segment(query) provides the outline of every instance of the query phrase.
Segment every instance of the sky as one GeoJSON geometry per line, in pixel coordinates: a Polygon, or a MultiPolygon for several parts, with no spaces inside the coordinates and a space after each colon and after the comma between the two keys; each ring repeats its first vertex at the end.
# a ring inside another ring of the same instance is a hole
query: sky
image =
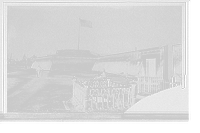
{"type": "Polygon", "coordinates": [[[57,50],[66,49],[78,49],[78,35],[80,42],[80,49],[87,50],[103,55],[120,53],[129,51],[133,51],[136,49],[142,49],[160,46],[179,44],[181,44],[182,38],[182,11],[181,7],[175,6],[9,6],[7,10],[7,44],[8,56],[12,55],[12,58],[17,59],[21,59],[25,54],[28,58],[34,55],[39,56],[43,56],[56,53],[57,50]],[[79,28],[80,24],[79,18],[92,22],[92,28],[84,27],[79,28]]]}

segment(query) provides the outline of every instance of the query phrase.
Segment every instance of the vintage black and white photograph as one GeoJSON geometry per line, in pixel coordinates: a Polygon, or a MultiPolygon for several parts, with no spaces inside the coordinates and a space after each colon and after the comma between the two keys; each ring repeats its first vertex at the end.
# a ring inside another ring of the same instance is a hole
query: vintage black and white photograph
{"type": "Polygon", "coordinates": [[[4,46],[5,54],[5,89],[6,99],[4,105],[6,109],[5,119],[54,119],[77,120],[143,120],[166,119],[171,120],[175,119],[188,120],[188,91],[186,77],[186,12],[185,3],[160,4],[114,3],[30,3],[27,4],[20,3],[16,4],[7,4],[5,10],[5,22],[4,36],[6,37],[4,46]]]}

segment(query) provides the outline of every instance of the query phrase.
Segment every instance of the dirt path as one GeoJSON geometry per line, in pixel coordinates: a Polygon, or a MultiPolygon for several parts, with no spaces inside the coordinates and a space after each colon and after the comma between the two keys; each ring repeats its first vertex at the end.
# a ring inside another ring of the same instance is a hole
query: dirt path
{"type": "Polygon", "coordinates": [[[31,80],[22,86],[17,86],[11,90],[10,92],[8,90],[8,97],[7,95],[8,105],[7,103],[8,107],[8,111],[16,111],[20,110],[23,106],[24,103],[36,93],[43,88],[43,87],[46,83],[46,77],[48,77],[49,71],[42,71],[40,77],[41,78],[33,77],[32,76],[32,80],[31,80]],[[12,90],[16,90],[13,92],[11,92],[12,90]]]}

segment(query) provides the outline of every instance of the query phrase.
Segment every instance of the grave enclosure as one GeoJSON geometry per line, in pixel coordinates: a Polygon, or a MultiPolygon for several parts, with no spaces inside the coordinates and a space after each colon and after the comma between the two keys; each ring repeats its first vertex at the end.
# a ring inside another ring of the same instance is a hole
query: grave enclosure
{"type": "Polygon", "coordinates": [[[127,85],[122,84],[111,81],[111,79],[103,80],[79,81],[78,82],[76,78],[71,79],[73,80],[73,89],[72,102],[74,106],[76,106],[78,111],[86,112],[97,111],[124,111],[129,108],[136,103],[137,99],[137,96],[144,94],[144,95],[148,96],[170,88],[173,87],[181,85],[181,83],[179,82],[175,82],[173,77],[169,80],[165,80],[161,78],[149,77],[138,77],[138,81],[134,81],[127,85]]]}
{"type": "Polygon", "coordinates": [[[133,105],[135,101],[136,91],[136,84],[134,83],[120,83],[107,78],[104,78],[100,79],[94,79],[89,81],[81,82],[77,80],[73,80],[73,95],[72,102],[77,111],[86,112],[104,112],[111,111],[118,112],[123,111],[127,109],[133,105]]]}

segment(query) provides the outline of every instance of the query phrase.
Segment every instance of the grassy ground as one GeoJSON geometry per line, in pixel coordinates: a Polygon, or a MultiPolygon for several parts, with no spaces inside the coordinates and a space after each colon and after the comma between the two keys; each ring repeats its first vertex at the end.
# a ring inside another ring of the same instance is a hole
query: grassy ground
{"type": "Polygon", "coordinates": [[[66,100],[70,99],[72,94],[72,86],[64,85],[57,83],[57,82],[50,79],[49,78],[49,83],[44,86],[42,90],[38,91],[35,95],[26,102],[23,107],[22,110],[31,111],[66,111],[65,107],[64,106],[63,101],[66,100]]]}
{"type": "MultiPolygon", "coordinates": [[[[14,72],[8,74],[8,96],[11,97],[9,100],[8,104],[14,110],[14,106],[16,106],[16,108],[20,107],[19,111],[31,112],[35,111],[46,112],[51,111],[49,112],[56,111],[67,112],[71,111],[72,112],[77,111],[74,107],[71,102],[72,94],[72,80],[73,76],[76,76],[77,80],[89,80],[93,79],[95,75],[99,72],[81,72],[51,71],[47,73],[46,72],[48,71],[41,72],[41,77],[39,78],[36,77],[36,73],[34,69],[28,69],[30,70],[26,70],[14,72]],[[68,101],[67,107],[65,106],[64,105],[63,101],[68,101]],[[22,100],[24,102],[18,102],[18,100],[22,100]],[[23,97],[25,96],[23,95],[29,95],[27,96],[23,97]],[[26,98],[25,100],[22,98],[26,98]]],[[[121,81],[125,78],[118,75],[112,74],[107,75],[112,78],[113,81],[121,81]]],[[[126,81],[123,82],[127,82],[127,79],[126,81]]]]}
{"type": "Polygon", "coordinates": [[[36,73],[35,69],[27,69],[29,70],[15,71],[7,74],[8,76],[12,75],[15,76],[13,75],[18,76],[23,76],[27,75],[28,76],[32,75],[36,75],[36,73]]]}
{"type": "Polygon", "coordinates": [[[7,80],[7,91],[8,91],[12,88],[16,86],[20,85],[31,80],[31,78],[27,78],[13,77],[8,77],[7,80]]]}

